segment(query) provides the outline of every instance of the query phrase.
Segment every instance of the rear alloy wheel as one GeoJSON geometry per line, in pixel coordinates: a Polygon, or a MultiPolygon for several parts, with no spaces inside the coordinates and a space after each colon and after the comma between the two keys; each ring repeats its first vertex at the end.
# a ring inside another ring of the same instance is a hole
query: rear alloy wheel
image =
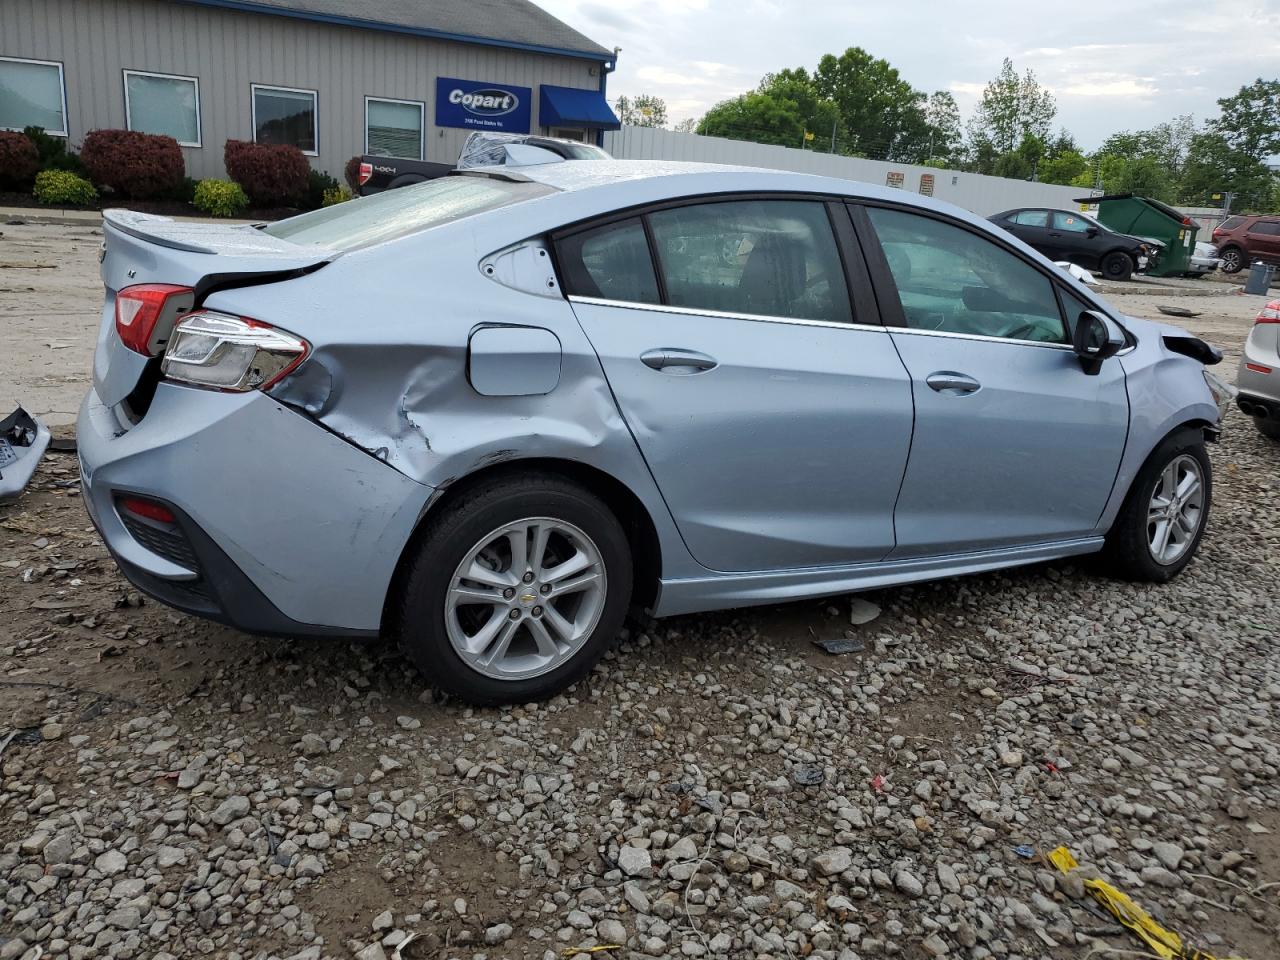
{"type": "Polygon", "coordinates": [[[588,491],[556,475],[500,479],[467,492],[432,521],[406,575],[399,608],[398,632],[402,645],[431,681],[447,692],[475,705],[526,702],[554,695],[587,673],[617,635],[629,604],[632,585],[632,558],[624,531],[606,505],[588,491]]]}
{"type": "Polygon", "coordinates": [[[1124,281],[1130,278],[1134,269],[1134,261],[1128,254],[1118,251],[1113,251],[1105,256],[1100,264],[1101,272],[1106,279],[1113,281],[1124,281]]]}
{"type": "Polygon", "coordinates": [[[1227,247],[1219,252],[1220,267],[1224,273],[1231,274],[1237,273],[1247,265],[1247,261],[1240,249],[1236,247],[1227,247]]]}
{"type": "Polygon", "coordinates": [[[1139,472],[1107,537],[1104,556],[1114,574],[1125,579],[1153,582],[1168,582],[1190,562],[1203,536],[1210,509],[1212,489],[1212,472],[1203,439],[1197,431],[1187,430],[1166,439],[1152,454],[1139,472]]]}

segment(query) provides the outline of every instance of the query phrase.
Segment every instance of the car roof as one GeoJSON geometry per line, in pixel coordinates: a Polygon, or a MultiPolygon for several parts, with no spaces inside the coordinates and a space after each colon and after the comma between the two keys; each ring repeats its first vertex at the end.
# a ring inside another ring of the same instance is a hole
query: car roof
{"type": "Polygon", "coordinates": [[[470,172],[522,178],[549,186],[562,193],[575,194],[593,191],[612,194],[622,201],[641,192],[635,188],[644,186],[645,202],[719,193],[785,192],[823,194],[873,200],[877,199],[934,210],[977,223],[986,222],[970,212],[941,200],[871,183],[806,173],[735,165],[683,161],[602,159],[587,161],[567,161],[507,168],[477,168],[470,172]]]}

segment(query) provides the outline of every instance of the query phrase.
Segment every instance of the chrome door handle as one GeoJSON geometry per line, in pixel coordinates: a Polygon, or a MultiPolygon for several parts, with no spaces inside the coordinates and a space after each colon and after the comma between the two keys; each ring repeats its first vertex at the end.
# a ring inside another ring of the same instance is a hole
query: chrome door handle
{"type": "Polygon", "coordinates": [[[932,373],[926,379],[926,384],[935,391],[948,395],[965,395],[973,393],[979,390],[981,385],[977,380],[964,374],[947,371],[932,373]]]}
{"type": "Polygon", "coordinates": [[[679,375],[703,372],[713,369],[718,365],[718,361],[708,355],[694,351],[675,348],[661,348],[648,351],[639,358],[647,366],[655,370],[675,375],[679,375]]]}

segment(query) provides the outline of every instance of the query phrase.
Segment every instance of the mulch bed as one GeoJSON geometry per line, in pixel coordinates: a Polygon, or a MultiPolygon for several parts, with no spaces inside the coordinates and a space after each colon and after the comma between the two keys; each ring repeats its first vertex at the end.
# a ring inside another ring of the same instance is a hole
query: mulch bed
{"type": "MultiPolygon", "coordinates": [[[[123,208],[145,213],[169,216],[202,217],[206,215],[191,204],[180,200],[126,200],[107,196],[90,205],[61,206],[38,203],[28,192],[0,191],[0,207],[14,207],[49,212],[65,209],[88,210],[101,210],[109,208],[123,208]]],[[[279,220],[305,211],[296,208],[276,207],[272,208],[250,208],[236,218],[254,220],[279,220]]]]}

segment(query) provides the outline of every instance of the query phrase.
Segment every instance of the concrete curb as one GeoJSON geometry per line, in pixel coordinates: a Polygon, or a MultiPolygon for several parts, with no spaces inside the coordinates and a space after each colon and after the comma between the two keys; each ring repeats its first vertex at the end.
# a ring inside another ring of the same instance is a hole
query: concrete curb
{"type": "MultiPolygon", "coordinates": [[[[102,212],[95,210],[82,210],[51,208],[0,207],[0,225],[11,224],[15,221],[20,221],[24,224],[41,225],[53,225],[100,226],[102,222],[102,212]]],[[[173,220],[183,222],[227,224],[249,224],[261,222],[256,220],[178,216],[172,216],[173,220]]]]}

